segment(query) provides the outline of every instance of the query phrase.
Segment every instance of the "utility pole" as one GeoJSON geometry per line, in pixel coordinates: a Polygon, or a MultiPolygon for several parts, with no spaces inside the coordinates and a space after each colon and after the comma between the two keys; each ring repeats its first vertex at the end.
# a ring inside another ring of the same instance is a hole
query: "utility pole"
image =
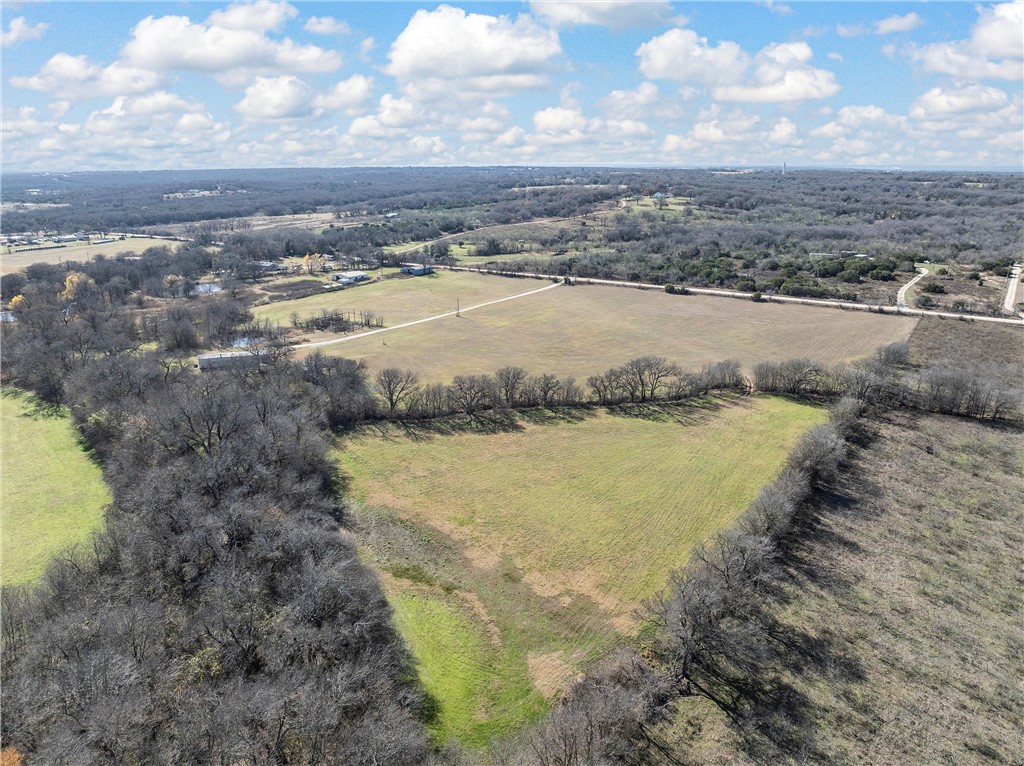
{"type": "Polygon", "coordinates": [[[457,298],[457,308],[456,315],[457,317],[461,317],[460,308],[459,298],[457,298]]]}

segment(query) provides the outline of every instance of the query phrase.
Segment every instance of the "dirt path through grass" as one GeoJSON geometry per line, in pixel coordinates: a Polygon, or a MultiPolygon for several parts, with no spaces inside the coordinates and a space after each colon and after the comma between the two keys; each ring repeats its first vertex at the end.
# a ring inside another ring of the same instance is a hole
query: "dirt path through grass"
{"type": "Polygon", "coordinates": [[[921,267],[920,272],[899,289],[897,295],[897,307],[906,307],[906,294],[909,289],[929,273],[928,269],[921,267]]]}
{"type": "Polygon", "coordinates": [[[1015,309],[1016,297],[1018,291],[1022,265],[1018,264],[1014,264],[1011,268],[1009,275],[1006,295],[1003,306],[1006,311],[1012,314],[1016,313],[1015,309]]]}
{"type": "Polygon", "coordinates": [[[370,336],[401,329],[453,316],[507,301],[525,297],[546,291],[559,286],[562,282],[557,282],[537,289],[489,301],[425,318],[345,337],[294,345],[295,349],[304,349],[321,347],[360,339],[370,336]]]}

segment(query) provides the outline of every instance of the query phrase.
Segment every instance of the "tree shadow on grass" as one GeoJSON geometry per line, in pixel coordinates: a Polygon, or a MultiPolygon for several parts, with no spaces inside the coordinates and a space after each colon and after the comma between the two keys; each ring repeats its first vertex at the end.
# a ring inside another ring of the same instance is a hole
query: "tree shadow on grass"
{"type": "Polygon", "coordinates": [[[32,419],[59,419],[69,415],[69,411],[63,406],[46,402],[40,399],[30,392],[6,386],[0,392],[3,398],[17,401],[22,403],[27,407],[26,411],[18,416],[32,419]]]}
{"type": "Polygon", "coordinates": [[[506,411],[490,410],[475,413],[471,415],[461,414],[422,420],[393,420],[366,422],[344,433],[348,437],[371,436],[388,440],[400,438],[416,441],[428,441],[440,436],[449,436],[459,434],[472,434],[489,435],[524,431],[525,424],[546,426],[551,425],[561,425],[581,422],[594,414],[592,408],[568,407],[551,408],[538,407],[506,411]]]}
{"type": "Polygon", "coordinates": [[[644,402],[624,403],[607,407],[608,413],[614,416],[689,426],[701,425],[715,418],[727,407],[739,407],[748,408],[753,406],[753,400],[748,397],[742,397],[726,395],[716,395],[676,402],[644,402]]]}

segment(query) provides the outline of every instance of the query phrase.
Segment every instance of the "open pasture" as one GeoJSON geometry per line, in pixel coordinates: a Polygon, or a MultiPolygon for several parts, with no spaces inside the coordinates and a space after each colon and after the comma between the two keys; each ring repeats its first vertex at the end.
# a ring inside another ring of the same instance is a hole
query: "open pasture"
{"type": "Polygon", "coordinates": [[[87,262],[97,255],[111,257],[126,252],[138,254],[151,247],[161,247],[166,246],[175,249],[182,243],[177,241],[147,237],[132,237],[101,244],[92,244],[84,242],[73,243],[49,249],[15,248],[4,247],[0,260],[0,273],[4,274],[16,272],[34,263],[45,263],[54,264],[70,261],[87,262]]]}
{"type": "Polygon", "coordinates": [[[293,312],[305,319],[324,311],[372,311],[383,317],[387,326],[394,325],[456,310],[457,301],[463,307],[525,292],[538,286],[533,281],[509,280],[488,280],[478,275],[462,272],[441,272],[427,276],[389,279],[339,290],[328,291],[302,299],[276,302],[254,308],[254,313],[259,320],[268,319],[283,326],[288,326],[293,312]]]}
{"type": "MultiPolygon", "coordinates": [[[[446,381],[458,374],[489,373],[507,364],[520,365],[532,372],[576,376],[581,379],[644,354],[661,355],[690,369],[732,357],[747,365],[761,361],[805,357],[831,364],[867,355],[880,345],[908,339],[918,319],[801,305],[769,304],[710,296],[670,295],[660,292],[606,286],[568,285],[396,331],[321,347],[325,353],[365,360],[372,369],[393,366],[416,370],[427,381],[446,381]]],[[[506,286],[507,294],[524,293],[544,282],[464,273],[459,285],[478,285],[481,292],[489,280],[506,286]]],[[[401,304],[411,319],[435,314],[433,303],[416,312],[416,296],[409,293],[401,304]]],[[[382,313],[389,325],[400,319],[381,303],[369,299],[358,306],[382,313]]]]}
{"type": "Polygon", "coordinates": [[[738,398],[639,409],[550,414],[551,422],[528,422],[495,431],[405,432],[398,428],[370,429],[346,440],[338,459],[364,509],[360,513],[370,557],[383,572],[398,624],[417,658],[422,682],[438,704],[436,735],[478,745],[537,717],[577,674],[636,630],[634,610],[664,584],[670,571],[686,562],[694,545],[729,525],[756,494],[780,469],[791,446],[804,430],[825,420],[825,411],[775,398],[738,398]]]}
{"type": "Polygon", "coordinates": [[[100,470],[81,449],[68,416],[39,410],[34,399],[27,394],[7,388],[0,399],[2,487],[0,498],[0,523],[2,527],[2,549],[0,557],[0,585],[29,583],[38,579],[54,555],[67,547],[85,542],[102,521],[103,507],[111,500],[100,470]]]}

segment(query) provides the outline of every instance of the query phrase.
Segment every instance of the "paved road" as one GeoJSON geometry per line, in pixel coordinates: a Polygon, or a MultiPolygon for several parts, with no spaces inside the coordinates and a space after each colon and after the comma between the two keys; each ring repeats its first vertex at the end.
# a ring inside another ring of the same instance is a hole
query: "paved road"
{"type": "Polygon", "coordinates": [[[297,349],[314,348],[357,340],[374,335],[388,332],[464,313],[496,304],[525,297],[558,287],[562,282],[555,282],[544,287],[462,308],[457,311],[452,311],[421,319],[392,326],[348,336],[321,341],[298,344],[292,347],[297,349]]]}
{"type": "MultiPolygon", "coordinates": [[[[774,295],[765,295],[762,300],[767,303],[787,303],[909,316],[932,316],[1009,324],[1024,326],[1024,320],[996,317],[968,315],[949,312],[927,311],[896,306],[885,306],[774,295]]],[[[572,281],[577,284],[594,284],[664,291],[664,285],[591,278],[583,278],[571,277],[572,281]]],[[[508,272],[472,267],[456,267],[446,267],[450,270],[485,273],[506,276],[526,277],[542,279],[562,279],[557,275],[544,274],[529,272],[508,272]]],[[[685,287],[688,293],[703,295],[737,298],[751,300],[751,293],[716,289],[685,287]]]]}
{"type": "Polygon", "coordinates": [[[906,308],[906,298],[905,300],[907,290],[929,273],[929,269],[921,267],[919,273],[913,278],[900,288],[897,294],[897,306],[906,308]]]}
{"type": "Polygon", "coordinates": [[[1020,280],[1021,270],[1022,268],[1020,264],[1014,264],[1010,272],[1006,295],[1003,306],[1004,310],[1012,314],[1016,314],[1016,297],[1020,280]]]}

